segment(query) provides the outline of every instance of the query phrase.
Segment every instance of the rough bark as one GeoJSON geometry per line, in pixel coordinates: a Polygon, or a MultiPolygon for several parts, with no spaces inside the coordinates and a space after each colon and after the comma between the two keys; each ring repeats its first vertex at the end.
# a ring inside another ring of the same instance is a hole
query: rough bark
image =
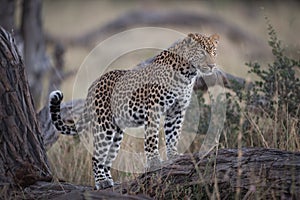
{"type": "Polygon", "coordinates": [[[1,186],[19,186],[23,187],[31,184],[40,179],[51,179],[51,173],[47,161],[46,154],[43,146],[43,142],[41,137],[39,125],[37,120],[33,103],[24,69],[24,64],[22,59],[12,38],[2,27],[0,30],[0,103],[0,138],[0,178],[1,186]]]}
{"type": "MultiPolygon", "coordinates": [[[[134,195],[121,194],[110,191],[95,191],[89,186],[81,186],[75,185],[68,183],[52,183],[40,181],[33,185],[25,189],[25,191],[22,195],[23,198],[30,199],[45,199],[66,200],[64,199],[81,200],[89,199],[98,200],[103,200],[107,199],[114,200],[144,200],[151,199],[142,194],[138,195],[134,195]]],[[[20,194],[17,194],[18,198],[20,194]]]]}

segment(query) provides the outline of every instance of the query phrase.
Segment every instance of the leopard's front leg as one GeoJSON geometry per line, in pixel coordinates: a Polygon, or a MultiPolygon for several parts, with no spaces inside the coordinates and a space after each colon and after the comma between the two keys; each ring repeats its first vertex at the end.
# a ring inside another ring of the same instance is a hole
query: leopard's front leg
{"type": "Polygon", "coordinates": [[[176,102],[171,109],[168,110],[166,114],[164,125],[165,136],[166,142],[167,152],[167,156],[168,160],[172,160],[178,156],[178,152],[177,147],[178,143],[181,133],[181,131],[184,119],[185,112],[188,105],[182,104],[178,102],[176,102]]]}
{"type": "Polygon", "coordinates": [[[146,171],[154,170],[160,168],[161,168],[162,164],[160,163],[162,163],[159,152],[158,146],[159,136],[160,114],[158,111],[160,107],[156,106],[158,107],[152,107],[148,109],[147,108],[145,119],[145,137],[144,146],[147,162],[146,171]]]}

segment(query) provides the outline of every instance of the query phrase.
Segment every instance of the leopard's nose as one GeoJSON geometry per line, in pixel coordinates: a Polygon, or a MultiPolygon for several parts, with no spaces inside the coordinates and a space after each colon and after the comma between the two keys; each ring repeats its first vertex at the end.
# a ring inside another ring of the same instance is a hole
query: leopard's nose
{"type": "Polygon", "coordinates": [[[212,69],[216,67],[216,64],[208,64],[208,68],[209,67],[212,69]]]}

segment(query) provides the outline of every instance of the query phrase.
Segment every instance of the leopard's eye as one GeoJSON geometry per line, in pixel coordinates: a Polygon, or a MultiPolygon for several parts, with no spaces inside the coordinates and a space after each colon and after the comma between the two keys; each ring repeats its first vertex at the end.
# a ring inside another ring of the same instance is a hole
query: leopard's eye
{"type": "Polygon", "coordinates": [[[201,55],[205,56],[206,55],[206,51],[202,49],[201,48],[200,53],[201,55]]]}
{"type": "Polygon", "coordinates": [[[206,57],[206,51],[202,49],[199,51],[198,57],[199,56],[200,61],[204,61],[206,57]]]}

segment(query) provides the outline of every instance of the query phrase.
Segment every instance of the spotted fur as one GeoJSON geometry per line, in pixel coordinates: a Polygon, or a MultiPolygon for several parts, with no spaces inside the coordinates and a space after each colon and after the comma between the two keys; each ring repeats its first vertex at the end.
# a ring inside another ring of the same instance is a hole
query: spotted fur
{"type": "Polygon", "coordinates": [[[61,118],[60,113],[60,105],[64,95],[59,91],[55,91],[50,94],[50,110],[52,122],[59,131],[63,134],[71,135],[79,133],[89,130],[86,124],[91,123],[91,129],[94,139],[93,168],[95,179],[95,185],[97,189],[101,189],[113,186],[113,181],[110,174],[110,169],[112,162],[116,157],[119,150],[123,135],[123,130],[127,127],[132,127],[145,126],[145,152],[147,160],[147,168],[153,169],[161,166],[161,161],[158,146],[158,136],[160,120],[163,115],[165,116],[164,127],[166,142],[168,159],[174,159],[177,155],[177,146],[180,135],[185,113],[191,98],[193,86],[197,76],[203,76],[211,74],[216,66],[215,61],[216,51],[219,35],[213,35],[209,37],[199,34],[189,34],[187,37],[177,42],[168,49],[163,51],[147,63],[145,67],[131,70],[117,70],[106,73],[99,78],[90,86],[86,100],[85,109],[77,124],[66,125],[61,118]]]}

